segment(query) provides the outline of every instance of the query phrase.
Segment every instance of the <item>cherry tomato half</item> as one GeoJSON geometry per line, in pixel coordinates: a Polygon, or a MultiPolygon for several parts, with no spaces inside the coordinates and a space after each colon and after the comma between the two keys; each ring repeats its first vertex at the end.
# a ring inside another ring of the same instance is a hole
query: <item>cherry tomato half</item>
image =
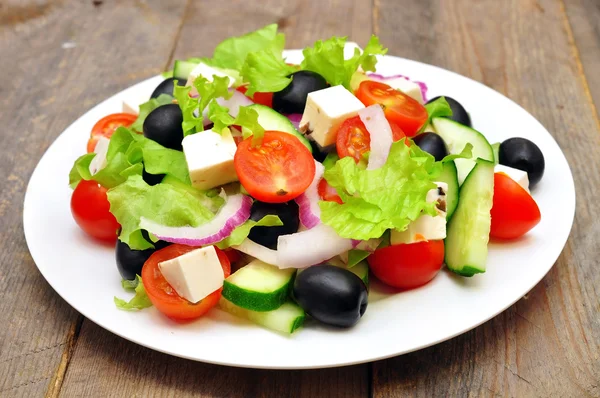
{"type": "Polygon", "coordinates": [[[512,239],[520,237],[537,225],[541,219],[541,214],[538,206],[535,201],[529,193],[515,181],[503,173],[494,173],[494,187],[493,206],[491,210],[491,225],[490,236],[495,238],[508,239],[512,239]]]}
{"type": "Polygon", "coordinates": [[[90,137],[87,146],[87,152],[89,153],[93,152],[99,137],[103,136],[107,138],[111,137],[118,127],[129,127],[137,119],[137,115],[126,113],[118,113],[114,114],[111,114],[99,120],[92,129],[90,137]]]}
{"type": "Polygon", "coordinates": [[[304,192],[312,182],[315,172],[315,164],[311,153],[297,138],[288,133],[273,131],[265,131],[262,145],[252,148],[252,137],[248,137],[239,144],[234,158],[234,166],[242,186],[255,198],[266,203],[282,203],[292,200],[304,192]]]}
{"type": "MultiPolygon", "coordinates": [[[[273,98],[273,93],[271,92],[257,92],[251,97],[250,97],[254,102],[263,105],[267,106],[272,108],[273,98]]],[[[240,86],[236,88],[236,90],[244,94],[247,92],[247,86],[240,86]]]]}
{"type": "MultiPolygon", "coordinates": [[[[144,264],[142,271],[142,280],[148,296],[154,306],[162,313],[168,317],[177,320],[190,320],[198,318],[202,316],[218,303],[221,296],[222,288],[217,290],[199,302],[194,304],[179,296],[176,292],[166,280],[162,274],[159,267],[159,263],[165,261],[175,258],[199,248],[178,244],[173,244],[152,254],[144,264]]],[[[222,251],[215,247],[216,252],[224,272],[225,279],[230,275],[230,264],[226,254],[222,251]]]]}
{"type": "Polygon", "coordinates": [[[71,210],[73,217],[80,228],[89,235],[97,239],[109,242],[116,242],[117,232],[120,226],[110,210],[110,204],[107,198],[107,189],[103,187],[93,180],[87,181],[81,180],[73,192],[71,199],[71,210]]]}
{"type": "Polygon", "coordinates": [[[383,83],[374,81],[366,80],[361,83],[355,94],[358,98],[366,107],[375,104],[380,104],[384,106],[384,113],[389,120],[395,122],[408,137],[413,137],[424,126],[428,119],[428,115],[424,106],[414,99],[403,93],[383,83]]]}
{"type": "Polygon", "coordinates": [[[444,261],[444,242],[441,240],[432,240],[409,244],[402,244],[385,247],[375,251],[368,259],[370,269],[377,278],[386,284],[390,286],[402,289],[411,289],[425,284],[432,280],[440,270],[444,261]]]}
{"type": "MultiPolygon", "coordinates": [[[[366,152],[370,150],[370,135],[359,116],[355,116],[344,121],[340,126],[336,134],[336,149],[339,157],[341,158],[349,156],[354,158],[357,164],[361,160],[366,152]]],[[[405,137],[405,135],[401,128],[394,122],[389,122],[392,131],[393,141],[395,142],[405,137]]]]}
{"type": "Polygon", "coordinates": [[[318,194],[321,199],[325,201],[332,201],[340,204],[344,204],[341,198],[338,194],[335,188],[331,187],[326,180],[322,178],[317,187],[318,194]]]}

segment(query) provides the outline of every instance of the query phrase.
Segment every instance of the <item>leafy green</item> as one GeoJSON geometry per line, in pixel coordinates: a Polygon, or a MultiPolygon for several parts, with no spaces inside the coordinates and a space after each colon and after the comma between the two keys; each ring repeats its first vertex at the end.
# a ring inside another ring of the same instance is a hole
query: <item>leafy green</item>
{"type": "Polygon", "coordinates": [[[142,217],[160,224],[174,227],[189,226],[196,227],[211,220],[215,215],[199,199],[187,189],[176,185],[166,184],[159,184],[150,186],[144,182],[140,175],[132,175],[125,182],[109,190],[107,195],[110,203],[110,210],[121,226],[120,240],[128,245],[133,250],[141,250],[152,248],[152,244],[144,239],[141,234],[140,221],[142,217]]]}
{"type": "Polygon", "coordinates": [[[377,61],[376,56],[386,54],[388,50],[381,45],[377,36],[373,35],[362,53],[356,48],[351,59],[344,60],[344,48],[347,38],[345,37],[333,37],[328,40],[316,42],[313,47],[308,47],[303,50],[304,59],[301,65],[302,69],[309,70],[320,74],[332,85],[342,85],[351,91],[351,82],[353,74],[361,67],[365,71],[375,71],[375,66],[377,61]]]}
{"type": "Polygon", "coordinates": [[[221,249],[225,249],[229,247],[239,245],[247,238],[249,234],[251,229],[256,226],[263,226],[267,227],[278,226],[284,225],[283,224],[279,217],[274,215],[266,215],[261,220],[257,221],[249,219],[245,223],[238,227],[232,232],[230,236],[217,243],[216,246],[221,249]]]}
{"type": "Polygon", "coordinates": [[[329,152],[326,157],[322,163],[324,167],[325,170],[329,169],[334,166],[336,162],[340,159],[336,152],[329,152]]]}
{"type": "Polygon", "coordinates": [[[136,278],[132,280],[122,279],[121,284],[124,290],[127,291],[135,291],[135,288],[139,285],[140,279],[139,275],[136,275],[136,278]]]}
{"type": "Polygon", "coordinates": [[[146,118],[152,111],[160,106],[172,103],[173,101],[173,97],[169,95],[165,94],[161,94],[156,98],[152,98],[148,101],[140,105],[140,110],[137,118],[134,122],[130,127],[133,131],[142,132],[143,130],[143,124],[146,118]]]}
{"type": "Polygon", "coordinates": [[[296,67],[287,65],[280,52],[276,52],[271,49],[267,49],[256,52],[249,53],[241,70],[241,74],[243,81],[249,83],[246,94],[251,97],[256,92],[277,92],[282,90],[289,85],[292,79],[289,75],[296,71],[296,67]]]}
{"type": "Polygon", "coordinates": [[[336,162],[335,166],[325,171],[324,176],[327,181],[338,193],[344,203],[340,204],[334,202],[320,201],[321,218],[324,223],[334,228],[339,235],[345,238],[362,239],[379,238],[388,229],[404,230],[410,222],[415,220],[424,212],[435,216],[434,204],[426,202],[426,193],[435,187],[433,180],[441,170],[437,170],[436,163],[432,156],[422,151],[413,149],[416,145],[409,147],[402,140],[392,144],[388,160],[381,168],[373,170],[364,170],[357,165],[352,158],[344,158],[336,162]]]}
{"type": "Polygon", "coordinates": [[[257,146],[261,144],[265,129],[258,123],[258,112],[250,107],[244,106],[239,106],[238,115],[235,119],[229,113],[229,109],[220,105],[214,100],[209,104],[208,118],[214,123],[213,131],[221,133],[224,128],[228,128],[232,125],[240,126],[242,128],[242,132],[245,138],[250,135],[253,135],[253,146],[257,146]]]}
{"type": "Polygon", "coordinates": [[[152,306],[152,303],[148,297],[142,281],[139,275],[136,278],[137,284],[134,290],[136,295],[128,302],[124,300],[114,296],[114,302],[117,307],[122,310],[131,311],[138,311],[152,306]]]}
{"type": "Polygon", "coordinates": [[[428,119],[427,123],[423,126],[422,131],[429,125],[434,117],[451,117],[453,113],[451,107],[443,96],[433,101],[425,104],[425,108],[428,114],[428,119]]]}

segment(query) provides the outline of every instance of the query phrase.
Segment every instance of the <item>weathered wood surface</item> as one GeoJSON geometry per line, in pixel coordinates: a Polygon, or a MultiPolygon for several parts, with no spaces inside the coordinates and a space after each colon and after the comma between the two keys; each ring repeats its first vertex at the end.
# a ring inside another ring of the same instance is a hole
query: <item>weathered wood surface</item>
{"type": "Polygon", "coordinates": [[[600,204],[593,199],[600,180],[600,127],[594,102],[600,102],[600,6],[595,0],[428,0],[226,1],[133,1],[4,0],[0,2],[0,168],[3,184],[0,193],[0,293],[0,396],[209,396],[336,396],[340,397],[361,396],[600,396],[600,268],[597,264],[600,204]],[[79,316],[43,280],[28,254],[20,220],[25,186],[36,162],[50,143],[70,122],[102,99],[171,65],[173,59],[208,54],[220,40],[277,21],[288,35],[288,47],[301,47],[334,34],[347,36],[364,45],[374,31],[394,54],[445,67],[487,84],[523,105],[550,130],[566,153],[577,184],[577,214],[571,238],[555,267],[528,296],[494,319],[464,335],[425,350],[373,364],[317,371],[270,371],[237,369],[191,362],[148,350],[111,334],[79,316]]]}

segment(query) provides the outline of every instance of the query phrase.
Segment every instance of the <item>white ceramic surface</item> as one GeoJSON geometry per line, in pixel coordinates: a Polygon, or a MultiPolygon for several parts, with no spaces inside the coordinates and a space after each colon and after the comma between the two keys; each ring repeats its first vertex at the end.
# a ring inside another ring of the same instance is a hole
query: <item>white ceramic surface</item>
{"type": "MultiPolygon", "coordinates": [[[[402,74],[427,83],[430,97],[447,94],[460,101],[471,114],[474,127],[484,133],[492,143],[514,136],[526,137],[537,143],[545,155],[546,167],[544,178],[532,192],[542,212],[542,222],[523,239],[509,243],[491,243],[486,273],[467,280],[443,270],[430,284],[416,290],[395,294],[377,284],[373,285],[367,312],[357,326],[348,330],[335,330],[311,323],[291,337],[284,337],[214,309],[207,317],[186,325],[177,324],[160,315],[154,308],[135,313],[116,310],[112,296],[127,298],[129,294],[123,291],[115,264],[113,248],[100,245],[85,236],[72,219],[69,206],[71,191],[68,186],[68,173],[75,159],[84,152],[91,127],[104,115],[120,111],[123,99],[147,98],[161,80],[159,76],[146,80],[115,95],[96,106],[70,125],[47,150],[31,177],[24,202],[24,230],[31,253],[40,271],[52,287],[71,305],[89,319],[111,332],[144,346],[173,355],[200,361],[242,367],[290,369],[295,368],[318,368],[353,364],[385,358],[424,348],[463,333],[485,322],[514,303],[536,285],[554,264],[566,242],[573,222],[575,203],[574,183],[567,161],[555,141],[544,127],[520,106],[484,85],[440,68],[387,55],[378,63],[378,72],[385,75],[402,74]],[[561,212],[551,211],[560,203],[561,212]]],[[[300,51],[288,51],[289,61],[298,62],[301,56],[300,51]]]]}

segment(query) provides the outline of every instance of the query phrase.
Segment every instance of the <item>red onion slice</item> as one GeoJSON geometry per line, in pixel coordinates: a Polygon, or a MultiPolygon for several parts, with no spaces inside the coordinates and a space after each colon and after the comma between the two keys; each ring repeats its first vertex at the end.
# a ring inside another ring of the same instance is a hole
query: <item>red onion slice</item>
{"type": "Polygon", "coordinates": [[[160,239],[168,242],[177,243],[193,246],[200,246],[209,245],[220,241],[230,235],[233,230],[245,222],[250,216],[250,211],[252,204],[252,199],[245,195],[237,194],[228,197],[225,204],[213,219],[207,223],[196,227],[187,226],[181,227],[171,227],[163,225],[142,217],[140,221],[140,228],[144,229],[158,237],[160,239]]]}
{"type": "Polygon", "coordinates": [[[320,199],[318,192],[318,185],[324,173],[324,166],[319,162],[315,161],[315,175],[312,182],[305,192],[295,199],[299,207],[299,215],[300,221],[305,228],[310,229],[321,223],[320,216],[321,212],[318,203],[320,199]]]}
{"type": "Polygon", "coordinates": [[[302,114],[285,114],[286,118],[287,117],[297,130],[299,130],[299,125],[302,118],[302,114]]]}
{"type": "Polygon", "coordinates": [[[369,79],[382,82],[382,83],[386,83],[386,80],[390,80],[398,78],[403,78],[412,82],[418,85],[420,89],[422,97],[424,102],[427,102],[427,97],[428,87],[425,82],[411,80],[409,77],[402,75],[385,76],[378,74],[371,73],[367,75],[369,79]]]}
{"type": "Polygon", "coordinates": [[[381,167],[386,163],[393,140],[391,128],[380,105],[376,104],[360,110],[358,114],[370,135],[370,152],[367,170],[373,170],[381,167]]]}

